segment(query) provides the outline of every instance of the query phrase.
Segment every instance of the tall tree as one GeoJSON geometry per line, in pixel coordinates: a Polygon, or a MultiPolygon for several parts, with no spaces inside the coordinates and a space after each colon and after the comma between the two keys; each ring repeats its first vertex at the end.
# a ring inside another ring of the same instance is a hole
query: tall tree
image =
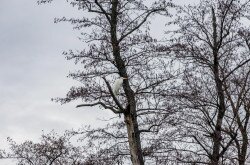
{"type": "Polygon", "coordinates": [[[231,136],[237,133],[237,137],[234,140],[234,144],[231,152],[230,153],[232,162],[238,162],[239,165],[244,165],[248,156],[248,142],[250,134],[249,133],[249,126],[250,110],[249,112],[250,104],[249,98],[250,92],[250,80],[249,76],[250,72],[249,51],[249,30],[244,29],[240,29],[238,32],[239,36],[243,38],[241,42],[242,46],[245,46],[245,49],[242,48],[242,52],[238,52],[238,58],[233,60],[237,64],[235,68],[231,71],[230,76],[226,77],[223,75],[225,80],[227,79],[223,85],[225,90],[227,102],[228,102],[228,107],[231,112],[231,118],[227,119],[227,125],[228,123],[227,129],[224,131],[231,136]],[[234,150],[236,148],[235,159],[232,159],[234,150]]]}
{"type": "MultiPolygon", "coordinates": [[[[149,27],[149,19],[156,14],[160,14],[169,15],[168,9],[173,4],[164,0],[160,0],[150,4],[146,1],[136,0],[73,0],[69,3],[83,12],[83,18],[62,18],[54,20],[57,22],[65,21],[73,24],[75,28],[83,31],[81,39],[88,42],[88,47],[80,51],[70,51],[64,53],[69,60],[75,60],[75,63],[79,63],[83,66],[83,70],[68,75],[82,83],[81,87],[72,87],[68,93],[66,98],[60,98],[55,100],[65,103],[78,99],[82,99],[85,103],[76,107],[94,106],[98,105],[113,112],[124,116],[124,120],[127,130],[127,135],[132,164],[137,165],[143,165],[144,163],[141,138],[140,137],[141,133],[146,132],[150,132],[161,123],[171,114],[167,109],[165,104],[164,97],[158,94],[167,90],[167,83],[169,79],[173,77],[162,58],[157,56],[154,53],[157,41],[150,36],[149,27]],[[126,78],[123,83],[123,92],[117,96],[113,93],[110,83],[117,77],[122,77],[126,78]],[[158,116],[153,112],[162,111],[158,116]],[[160,120],[152,120],[154,115],[160,120]],[[141,123],[146,123],[143,125],[138,125],[141,123]]],[[[53,0],[43,0],[38,3],[45,3],[50,2],[53,0]]]]}
{"type": "MultiPolygon", "coordinates": [[[[203,0],[198,5],[181,7],[180,6],[177,20],[174,22],[179,28],[175,33],[173,50],[177,58],[181,60],[185,67],[185,73],[183,77],[184,83],[177,92],[177,96],[180,105],[183,105],[183,109],[187,110],[187,115],[183,117],[185,124],[181,142],[187,144],[197,144],[199,149],[191,146],[186,158],[193,154],[193,158],[188,161],[184,158],[186,162],[207,163],[206,158],[211,165],[217,165],[224,161],[225,154],[237,136],[236,132],[230,135],[226,133],[227,126],[226,121],[234,117],[229,115],[230,111],[227,94],[227,85],[231,83],[230,79],[237,70],[249,63],[249,58],[241,58],[240,54],[247,47],[242,44],[242,38],[238,33],[242,25],[241,21],[243,17],[249,10],[249,1],[223,0],[213,0],[209,1],[203,0]]],[[[235,95],[231,91],[229,95],[235,95]]],[[[231,101],[235,102],[235,98],[231,101]]]]}

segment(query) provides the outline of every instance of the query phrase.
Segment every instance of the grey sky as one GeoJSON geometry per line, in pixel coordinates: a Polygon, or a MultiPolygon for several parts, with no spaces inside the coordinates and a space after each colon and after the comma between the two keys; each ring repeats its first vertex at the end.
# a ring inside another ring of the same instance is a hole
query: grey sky
{"type": "Polygon", "coordinates": [[[74,70],[74,65],[68,61],[61,55],[62,51],[70,49],[81,48],[81,43],[77,38],[77,31],[73,31],[71,26],[67,24],[53,24],[54,17],[67,16],[80,14],[63,1],[56,0],[52,5],[47,5],[37,6],[36,1],[26,0],[19,1],[15,0],[1,0],[0,9],[0,91],[1,95],[0,102],[0,147],[6,147],[6,138],[9,136],[19,142],[28,139],[36,140],[42,134],[42,130],[48,132],[53,129],[59,132],[72,128],[78,128],[84,124],[95,124],[97,118],[102,118],[102,116],[112,116],[110,112],[104,111],[97,108],[91,109],[75,109],[76,103],[71,103],[63,106],[50,101],[51,97],[64,96],[69,88],[77,82],[66,77],[70,70],[74,70]]]}

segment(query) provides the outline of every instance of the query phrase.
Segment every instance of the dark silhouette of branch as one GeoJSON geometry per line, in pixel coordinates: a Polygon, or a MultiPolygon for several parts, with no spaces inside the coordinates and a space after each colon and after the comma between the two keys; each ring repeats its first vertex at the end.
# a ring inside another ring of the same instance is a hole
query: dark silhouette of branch
{"type": "Polygon", "coordinates": [[[96,102],[98,103],[88,104],[81,104],[76,106],[76,108],[82,107],[91,106],[101,105],[103,108],[108,109],[115,113],[116,114],[123,113],[123,111],[114,109],[113,107],[109,106],[108,106],[102,102],[96,102]]]}

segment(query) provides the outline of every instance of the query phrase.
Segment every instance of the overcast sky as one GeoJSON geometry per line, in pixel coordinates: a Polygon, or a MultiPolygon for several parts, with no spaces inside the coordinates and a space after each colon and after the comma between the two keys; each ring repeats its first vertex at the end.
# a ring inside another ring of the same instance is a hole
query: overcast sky
{"type": "Polygon", "coordinates": [[[54,17],[77,15],[77,11],[73,10],[65,1],[57,0],[53,3],[49,5],[37,5],[36,1],[28,0],[1,0],[0,7],[0,91],[1,95],[0,100],[0,148],[6,147],[6,138],[11,137],[18,142],[28,139],[36,141],[44,131],[45,133],[54,129],[57,132],[61,132],[67,129],[78,128],[82,125],[87,124],[95,124],[97,119],[103,116],[111,116],[111,113],[97,108],[91,109],[87,108],[75,109],[76,103],[71,103],[66,105],[62,105],[49,101],[54,97],[65,96],[69,88],[77,82],[66,77],[70,70],[74,70],[74,65],[65,59],[61,54],[64,50],[80,48],[82,43],[77,39],[78,31],[73,31],[71,26],[65,23],[57,24],[53,23],[54,17]]]}
{"type": "MultiPolygon", "coordinates": [[[[113,113],[95,108],[75,109],[76,103],[72,103],[65,105],[61,105],[50,101],[52,97],[64,97],[69,88],[77,82],[65,77],[70,71],[74,71],[74,65],[65,59],[61,54],[64,50],[81,48],[83,44],[77,39],[78,31],[73,31],[71,25],[63,23],[57,24],[53,23],[54,17],[69,16],[74,16],[82,14],[71,7],[63,0],[54,0],[54,3],[46,5],[37,5],[36,0],[1,0],[0,7],[0,108],[0,148],[7,147],[6,138],[10,137],[19,143],[27,139],[37,141],[40,136],[43,132],[47,133],[53,129],[57,132],[62,132],[67,129],[78,128],[82,125],[89,124],[93,125],[97,123],[102,124],[99,119],[111,117],[113,113]]],[[[164,23],[160,21],[155,25],[159,28],[155,31],[161,36],[164,27],[164,23]],[[160,23],[162,23],[162,29],[159,31],[160,23]]],[[[0,165],[5,163],[0,160],[0,165]]]]}

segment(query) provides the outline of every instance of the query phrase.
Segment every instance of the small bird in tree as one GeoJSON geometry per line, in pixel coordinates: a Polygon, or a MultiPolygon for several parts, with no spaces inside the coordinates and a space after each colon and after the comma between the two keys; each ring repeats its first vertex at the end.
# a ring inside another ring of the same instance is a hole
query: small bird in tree
{"type": "Polygon", "coordinates": [[[115,81],[115,82],[113,86],[113,92],[116,97],[119,93],[119,91],[122,85],[124,79],[129,79],[127,78],[121,77],[119,78],[115,81]]]}

